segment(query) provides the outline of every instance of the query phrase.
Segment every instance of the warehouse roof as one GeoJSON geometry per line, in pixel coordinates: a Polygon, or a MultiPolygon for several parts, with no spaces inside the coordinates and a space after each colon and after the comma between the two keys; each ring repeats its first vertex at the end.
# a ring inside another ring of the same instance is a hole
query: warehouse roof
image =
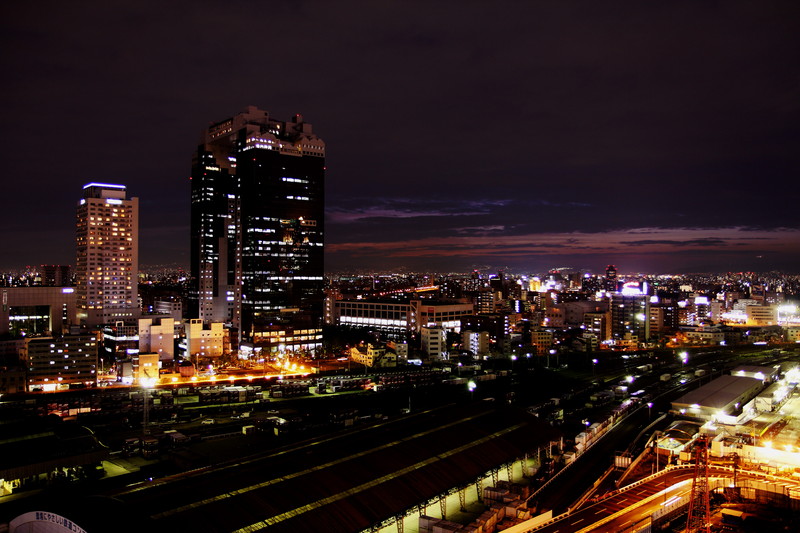
{"type": "Polygon", "coordinates": [[[162,530],[222,531],[311,531],[346,532],[359,531],[396,516],[455,487],[471,485],[486,472],[522,457],[557,436],[553,429],[536,418],[515,409],[494,407],[488,404],[465,407],[448,406],[277,451],[233,465],[169,479],[117,495],[135,508],[146,509],[162,530]]]}
{"type": "Polygon", "coordinates": [[[740,365],[731,371],[731,375],[736,376],[754,378],[762,380],[768,378],[777,372],[776,368],[770,366],[740,365]]]}
{"type": "Polygon", "coordinates": [[[50,472],[58,468],[67,468],[92,464],[109,457],[109,450],[98,442],[90,430],[76,424],[48,418],[0,424],[0,479],[13,480],[50,472]]]}
{"type": "Polygon", "coordinates": [[[760,382],[751,378],[728,375],[724,375],[686,394],[672,402],[673,407],[682,406],[699,405],[700,407],[721,409],[739,400],[744,396],[753,395],[762,387],[760,382]]]}

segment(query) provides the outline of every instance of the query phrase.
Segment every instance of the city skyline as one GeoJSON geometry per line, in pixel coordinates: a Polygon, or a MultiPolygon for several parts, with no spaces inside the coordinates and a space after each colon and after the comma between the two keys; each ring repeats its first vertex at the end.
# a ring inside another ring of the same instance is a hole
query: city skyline
{"type": "Polygon", "coordinates": [[[798,142],[798,6],[790,2],[698,4],[589,6],[535,4],[492,7],[473,2],[425,7],[424,18],[415,4],[390,7],[315,2],[243,7],[204,6],[183,17],[186,6],[159,6],[157,18],[147,2],[118,8],[101,5],[53,6],[44,14],[30,6],[13,6],[3,23],[4,69],[11,81],[2,88],[5,193],[0,204],[0,225],[5,231],[0,270],[55,263],[75,264],[73,216],[67,198],[88,181],[123,183],[140,201],[140,263],[175,263],[189,268],[189,158],[206,123],[254,105],[284,118],[302,112],[326,141],[326,265],[331,272],[352,269],[468,270],[485,267],[534,272],[564,265],[599,273],[611,262],[623,272],[800,271],[800,227],[794,211],[800,192],[798,142]],[[270,20],[268,33],[240,31],[256,20],[270,20]]]}

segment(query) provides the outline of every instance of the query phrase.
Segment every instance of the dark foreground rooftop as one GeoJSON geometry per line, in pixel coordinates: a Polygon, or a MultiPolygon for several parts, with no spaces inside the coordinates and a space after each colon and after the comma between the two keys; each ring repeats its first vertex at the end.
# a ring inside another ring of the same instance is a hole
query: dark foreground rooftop
{"type": "Polygon", "coordinates": [[[307,531],[358,532],[401,514],[455,487],[471,485],[486,472],[520,458],[557,436],[551,427],[523,411],[488,402],[467,406],[445,406],[275,449],[223,464],[112,491],[90,498],[62,494],[54,502],[52,496],[0,505],[0,512],[51,511],[75,521],[87,531],[171,531],[218,532],[235,531],[302,532],[307,531]]]}
{"type": "Polygon", "coordinates": [[[397,515],[453,487],[472,483],[488,470],[521,457],[554,436],[552,429],[524,412],[485,405],[468,407],[444,407],[282,449],[240,462],[131,488],[115,496],[135,509],[145,509],[160,530],[221,531],[256,531],[267,528],[270,532],[324,531],[333,532],[356,532],[397,515]]]}

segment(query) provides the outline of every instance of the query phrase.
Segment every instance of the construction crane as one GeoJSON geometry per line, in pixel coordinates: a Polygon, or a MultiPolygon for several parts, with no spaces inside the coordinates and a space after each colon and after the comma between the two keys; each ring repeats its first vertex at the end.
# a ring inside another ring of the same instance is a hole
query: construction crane
{"type": "Polygon", "coordinates": [[[708,457],[708,448],[709,444],[707,436],[701,436],[696,439],[692,452],[695,464],[686,528],[686,533],[710,533],[711,524],[709,480],[708,468],[709,464],[708,457]]]}

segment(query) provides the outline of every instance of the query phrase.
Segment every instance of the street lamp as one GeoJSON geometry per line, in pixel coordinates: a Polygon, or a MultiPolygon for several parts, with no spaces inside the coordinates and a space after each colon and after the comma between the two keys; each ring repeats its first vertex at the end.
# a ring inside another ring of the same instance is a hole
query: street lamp
{"type": "Polygon", "coordinates": [[[652,402],[648,402],[647,404],[648,410],[648,418],[651,419],[651,412],[653,404],[652,402]]]}
{"type": "Polygon", "coordinates": [[[592,359],[592,374],[594,377],[595,373],[595,368],[599,361],[597,360],[599,359],[592,359]]]}
{"type": "Polygon", "coordinates": [[[475,382],[476,381],[471,380],[467,383],[467,387],[471,394],[471,399],[474,399],[474,391],[477,386],[475,382]]]}
{"type": "Polygon", "coordinates": [[[663,436],[663,433],[660,431],[655,431],[653,435],[653,447],[655,458],[654,473],[657,473],[659,469],[659,436],[663,436]]]}
{"type": "MultiPolygon", "coordinates": [[[[144,393],[143,418],[143,435],[147,437],[149,430],[149,406],[150,390],[156,385],[157,378],[149,377],[139,378],[139,383],[143,389],[144,393]]],[[[145,369],[145,376],[147,376],[147,372],[145,369]]]]}

